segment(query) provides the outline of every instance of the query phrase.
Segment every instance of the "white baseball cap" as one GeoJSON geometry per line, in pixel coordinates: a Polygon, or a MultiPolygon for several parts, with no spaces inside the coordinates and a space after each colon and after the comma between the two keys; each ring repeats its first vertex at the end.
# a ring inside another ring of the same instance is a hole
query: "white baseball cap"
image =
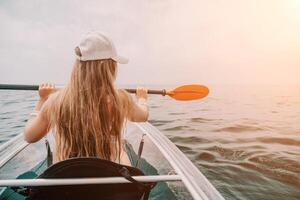
{"type": "Polygon", "coordinates": [[[128,63],[128,59],[118,55],[116,51],[115,47],[112,41],[107,37],[100,32],[98,31],[91,31],[84,35],[84,36],[78,46],[80,50],[81,54],[81,56],[77,55],[78,59],[82,61],[95,60],[108,59],[112,59],[117,62],[121,64],[126,64],[128,63]]]}

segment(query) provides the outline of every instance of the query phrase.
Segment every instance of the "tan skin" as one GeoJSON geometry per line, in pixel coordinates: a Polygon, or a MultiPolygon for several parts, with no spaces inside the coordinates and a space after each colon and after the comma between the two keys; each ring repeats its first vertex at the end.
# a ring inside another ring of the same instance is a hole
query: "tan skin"
{"type": "MultiPolygon", "coordinates": [[[[44,83],[39,86],[39,95],[40,97],[38,102],[35,108],[35,111],[39,112],[37,116],[30,119],[27,123],[24,132],[24,139],[29,143],[33,143],[38,141],[41,139],[48,133],[49,129],[49,122],[43,117],[41,112],[38,111],[40,111],[43,105],[47,100],[50,94],[56,92],[57,90],[53,84],[48,83],[44,83]]],[[[126,117],[131,121],[136,122],[144,122],[148,120],[149,112],[147,104],[146,106],[147,98],[147,89],[139,87],[138,86],[136,94],[137,100],[137,104],[133,105],[132,110],[133,111],[129,114],[131,115],[126,117]]]]}

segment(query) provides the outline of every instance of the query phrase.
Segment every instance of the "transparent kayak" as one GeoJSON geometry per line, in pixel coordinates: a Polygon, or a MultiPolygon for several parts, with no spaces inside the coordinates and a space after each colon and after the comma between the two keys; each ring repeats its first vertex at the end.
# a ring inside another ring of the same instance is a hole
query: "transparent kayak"
{"type": "MultiPolygon", "coordinates": [[[[149,182],[154,181],[159,182],[151,192],[150,199],[160,200],[165,199],[184,199],[215,200],[224,199],[216,189],[196,167],[171,141],[158,130],[149,123],[134,123],[128,122],[125,127],[125,136],[126,150],[132,165],[134,166],[139,162],[138,167],[144,172],[146,176],[140,177],[134,177],[137,181],[149,182]],[[137,158],[140,145],[142,138],[144,142],[142,154],[140,159],[137,158]]],[[[0,146],[0,200],[8,187],[21,186],[36,186],[59,185],[91,184],[112,183],[126,183],[125,179],[121,177],[107,178],[65,179],[53,180],[31,178],[17,179],[20,175],[29,171],[33,171],[38,174],[42,173],[47,167],[47,150],[45,144],[46,138],[34,144],[29,144],[24,141],[22,134],[19,135],[0,146]]],[[[53,141],[52,134],[48,134],[48,140],[52,147],[53,141]]]]}

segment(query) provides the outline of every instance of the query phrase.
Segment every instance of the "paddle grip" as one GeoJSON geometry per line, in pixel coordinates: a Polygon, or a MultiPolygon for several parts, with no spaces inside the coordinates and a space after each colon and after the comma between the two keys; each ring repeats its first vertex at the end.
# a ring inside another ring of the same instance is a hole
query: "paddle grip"
{"type": "MultiPolygon", "coordinates": [[[[148,94],[159,94],[165,96],[167,93],[165,89],[161,90],[148,90],[148,94]]],[[[125,89],[127,92],[132,93],[136,93],[136,89],[125,89]]]]}

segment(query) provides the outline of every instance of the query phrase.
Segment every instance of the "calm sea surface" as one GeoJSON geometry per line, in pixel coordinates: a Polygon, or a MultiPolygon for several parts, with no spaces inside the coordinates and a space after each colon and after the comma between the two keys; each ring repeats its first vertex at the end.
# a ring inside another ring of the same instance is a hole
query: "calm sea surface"
{"type": "MultiPolygon", "coordinates": [[[[264,199],[269,200],[300,199],[300,87],[266,86],[262,87],[252,86],[210,86],[211,92],[208,98],[200,101],[182,102],[171,100],[167,97],[151,96],[149,100],[150,108],[150,123],[157,127],[181,149],[207,177],[226,199],[264,199]]],[[[0,91],[0,144],[8,140],[22,131],[29,113],[31,112],[37,99],[37,93],[30,91],[0,91]]]]}

